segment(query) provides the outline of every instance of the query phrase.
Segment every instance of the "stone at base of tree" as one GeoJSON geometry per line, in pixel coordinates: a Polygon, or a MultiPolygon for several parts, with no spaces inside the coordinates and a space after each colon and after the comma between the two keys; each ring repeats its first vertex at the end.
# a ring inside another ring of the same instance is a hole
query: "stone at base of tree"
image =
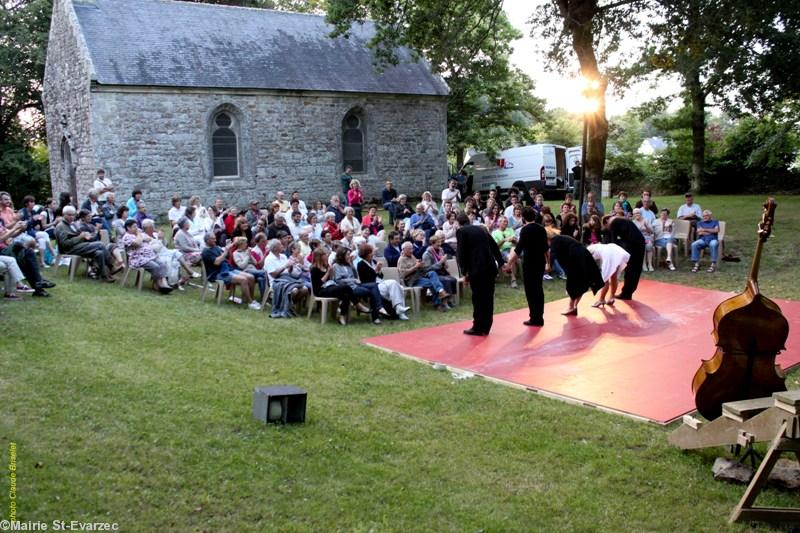
{"type": "Polygon", "coordinates": [[[755,472],[753,468],[742,464],[727,458],[718,457],[715,461],[712,467],[712,471],[714,475],[714,479],[728,482],[746,484],[750,482],[755,472]]]}
{"type": "Polygon", "coordinates": [[[769,476],[769,483],[774,486],[788,490],[795,490],[800,488],[800,464],[796,461],[789,459],[781,458],[776,463],[772,471],[769,476]]]}

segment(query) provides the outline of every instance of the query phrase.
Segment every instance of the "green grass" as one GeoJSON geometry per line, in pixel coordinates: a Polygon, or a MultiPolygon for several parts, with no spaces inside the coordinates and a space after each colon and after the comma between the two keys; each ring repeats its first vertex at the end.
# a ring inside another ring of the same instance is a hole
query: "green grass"
{"type": "MultiPolygon", "coordinates": [[[[165,297],[84,280],[69,284],[60,276],[52,299],[0,304],[3,337],[0,359],[0,465],[5,465],[11,440],[18,445],[18,519],[117,521],[124,531],[421,530],[469,531],[484,530],[716,531],[729,528],[725,520],[745,488],[713,481],[709,467],[722,448],[686,453],[668,446],[668,429],[557,401],[477,379],[457,381],[426,366],[360,345],[361,337],[468,318],[472,311],[468,303],[449,315],[428,311],[406,323],[389,323],[379,328],[360,321],[346,328],[303,319],[271,320],[263,313],[200,302],[196,292],[165,297]],[[309,391],[308,420],[300,426],[262,426],[250,419],[251,393],[256,384],[298,384],[309,391]]],[[[728,222],[727,251],[742,256],[743,263],[723,263],[719,272],[691,274],[683,261],[678,272],[657,271],[644,277],[730,291],[743,289],[755,240],[755,224],[760,216],[760,197],[700,197],[700,203],[728,222]]],[[[772,297],[799,299],[795,245],[800,228],[800,198],[779,198],[775,234],[766,247],[760,276],[762,291],[772,297]]],[[[521,292],[499,287],[497,312],[525,306],[521,292]]],[[[760,504],[798,505],[797,496],[769,489],[759,500],[760,504]]],[[[7,480],[0,483],[0,518],[8,517],[7,480]]],[[[563,282],[546,284],[547,300],[563,298],[563,282]]],[[[677,208],[681,198],[657,198],[658,205],[677,208]]],[[[793,374],[788,385],[799,386],[793,374]]]]}

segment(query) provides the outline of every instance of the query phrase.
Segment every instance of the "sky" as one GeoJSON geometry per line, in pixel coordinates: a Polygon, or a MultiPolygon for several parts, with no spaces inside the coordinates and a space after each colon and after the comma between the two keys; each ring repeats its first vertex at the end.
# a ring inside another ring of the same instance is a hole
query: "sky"
{"type": "MultiPolygon", "coordinates": [[[[560,107],[575,111],[576,103],[580,96],[580,86],[576,79],[578,72],[577,62],[572,77],[545,70],[543,52],[539,50],[530,34],[531,25],[526,22],[537,6],[550,0],[504,0],[504,8],[511,23],[523,33],[524,37],[513,43],[514,51],[511,59],[514,64],[533,79],[535,83],[535,95],[545,99],[549,109],[560,107]]],[[[619,114],[656,96],[668,96],[676,93],[680,88],[677,81],[672,80],[664,82],[655,90],[644,83],[633,86],[620,98],[609,91],[606,96],[607,115],[611,117],[619,114]]],[[[629,41],[628,46],[634,47],[635,43],[629,41]]]]}

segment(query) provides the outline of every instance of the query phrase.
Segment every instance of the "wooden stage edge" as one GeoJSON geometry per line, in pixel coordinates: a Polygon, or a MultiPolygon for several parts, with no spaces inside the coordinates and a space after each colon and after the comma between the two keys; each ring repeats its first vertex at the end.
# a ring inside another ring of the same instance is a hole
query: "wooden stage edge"
{"type": "MultiPolygon", "coordinates": [[[[663,423],[652,419],[621,410],[611,408],[565,395],[556,393],[543,389],[534,388],[514,382],[493,377],[469,370],[441,363],[431,362],[400,352],[367,342],[363,342],[363,345],[368,346],[377,350],[407,359],[432,368],[436,364],[443,364],[448,372],[471,373],[478,377],[490,382],[536,394],[551,399],[577,406],[592,408],[610,414],[621,415],[639,422],[651,423],[655,425],[665,427],[682,418],[684,413],[663,423]]],[[[692,410],[689,414],[696,412],[692,410]]]]}

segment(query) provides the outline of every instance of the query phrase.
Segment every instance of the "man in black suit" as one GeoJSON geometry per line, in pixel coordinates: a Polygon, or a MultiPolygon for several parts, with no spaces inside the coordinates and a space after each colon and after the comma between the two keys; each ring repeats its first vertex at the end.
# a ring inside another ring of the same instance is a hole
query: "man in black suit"
{"type": "Polygon", "coordinates": [[[504,261],[497,244],[484,227],[471,225],[466,214],[461,213],[456,217],[460,227],[457,231],[457,260],[462,273],[471,286],[473,309],[473,327],[463,331],[466,335],[487,336],[493,323],[493,311],[495,282],[499,266],[503,265],[504,261]]]}
{"type": "Polygon", "coordinates": [[[614,297],[621,300],[631,300],[639,282],[645,253],[645,239],[638,227],[630,219],[615,216],[607,218],[606,227],[611,243],[617,244],[625,249],[631,255],[625,270],[624,283],[620,293],[614,297]]]}
{"type": "Polygon", "coordinates": [[[509,272],[519,257],[522,257],[522,267],[526,297],[529,308],[529,320],[525,321],[524,325],[529,326],[540,327],[544,325],[543,317],[544,309],[544,293],[542,283],[545,267],[548,261],[548,252],[549,248],[546,231],[544,227],[534,222],[536,218],[536,211],[530,207],[524,207],[522,213],[524,224],[520,231],[519,240],[516,246],[509,255],[505,270],[509,272]]]}

